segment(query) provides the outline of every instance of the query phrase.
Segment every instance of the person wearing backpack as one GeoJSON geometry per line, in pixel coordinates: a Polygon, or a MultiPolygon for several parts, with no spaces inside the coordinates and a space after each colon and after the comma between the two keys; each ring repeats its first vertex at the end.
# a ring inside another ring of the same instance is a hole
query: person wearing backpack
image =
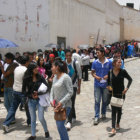
{"type": "Polygon", "coordinates": [[[70,130],[71,128],[71,123],[75,121],[76,121],[76,117],[75,106],[76,93],[79,94],[80,94],[81,81],[82,77],[82,73],[81,68],[78,62],[79,61],[73,60],[72,59],[72,54],[70,50],[67,50],[66,53],[66,62],[68,70],[68,74],[71,78],[73,86],[73,95],[71,99],[72,103],[72,107],[70,113],[68,117],[68,120],[66,126],[67,130],[70,130]]]}

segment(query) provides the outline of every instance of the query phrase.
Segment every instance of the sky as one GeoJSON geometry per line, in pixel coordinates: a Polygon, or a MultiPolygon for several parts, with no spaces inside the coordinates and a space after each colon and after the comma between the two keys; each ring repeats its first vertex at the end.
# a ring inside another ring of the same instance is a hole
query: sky
{"type": "Polygon", "coordinates": [[[122,5],[125,5],[126,7],[126,3],[134,3],[134,8],[138,10],[140,9],[140,0],[115,0],[122,5]]]}

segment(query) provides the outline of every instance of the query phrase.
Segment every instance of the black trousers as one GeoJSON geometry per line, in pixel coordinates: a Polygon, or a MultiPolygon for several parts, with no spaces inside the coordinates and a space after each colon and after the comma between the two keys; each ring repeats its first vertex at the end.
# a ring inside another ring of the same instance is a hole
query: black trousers
{"type": "Polygon", "coordinates": [[[115,130],[116,120],[117,120],[117,124],[119,124],[121,119],[122,112],[122,108],[118,107],[116,107],[112,106],[112,128],[114,128],[115,130]],[[116,118],[117,116],[117,119],[116,118]]]}
{"type": "Polygon", "coordinates": [[[88,81],[88,71],[89,65],[84,65],[83,67],[82,74],[82,78],[85,80],[83,81],[88,81]]]}
{"type": "Polygon", "coordinates": [[[68,122],[72,123],[72,118],[76,119],[75,103],[77,91],[77,88],[75,86],[73,89],[73,96],[71,98],[72,103],[72,107],[70,113],[68,117],[68,122]]]}

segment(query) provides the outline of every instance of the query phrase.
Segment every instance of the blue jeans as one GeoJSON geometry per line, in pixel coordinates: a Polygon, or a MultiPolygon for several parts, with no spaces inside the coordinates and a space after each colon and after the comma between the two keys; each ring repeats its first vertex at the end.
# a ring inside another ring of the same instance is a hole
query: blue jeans
{"type": "Polygon", "coordinates": [[[13,89],[11,88],[4,88],[4,106],[6,107],[7,111],[8,112],[12,104],[13,100],[13,89]]]}
{"type": "MultiPolygon", "coordinates": [[[[63,121],[56,121],[57,128],[60,136],[61,140],[69,140],[68,134],[66,129],[64,125],[65,124],[65,120],[63,121]]],[[[69,107],[67,108],[66,109],[66,115],[68,116],[70,112],[71,108],[69,107]]]]}
{"type": "Polygon", "coordinates": [[[31,118],[31,130],[32,136],[35,136],[36,130],[36,109],[38,109],[38,116],[39,120],[41,123],[43,127],[44,131],[44,132],[48,132],[47,125],[46,121],[45,120],[44,115],[45,107],[43,107],[39,104],[39,100],[37,100],[29,99],[28,106],[29,106],[29,110],[31,118]]]}
{"type": "MultiPolygon", "coordinates": [[[[15,114],[18,107],[24,97],[24,95],[20,92],[13,91],[13,102],[9,110],[6,118],[3,124],[9,126],[12,121],[15,120],[15,114]]],[[[30,120],[30,116],[26,118],[28,119],[26,120],[30,120]]]]}
{"type": "Polygon", "coordinates": [[[102,99],[102,105],[101,114],[104,115],[106,114],[106,106],[108,94],[108,90],[105,88],[98,87],[94,87],[94,91],[95,105],[95,118],[99,118],[100,116],[100,107],[101,97],[102,99]]]}

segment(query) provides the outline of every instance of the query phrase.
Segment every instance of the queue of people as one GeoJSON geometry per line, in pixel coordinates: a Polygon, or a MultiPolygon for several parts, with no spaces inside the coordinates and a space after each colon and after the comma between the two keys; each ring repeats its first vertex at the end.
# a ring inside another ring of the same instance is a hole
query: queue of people
{"type": "Polygon", "coordinates": [[[76,95],[81,93],[81,81],[89,81],[88,74],[89,74],[88,70],[91,69],[91,75],[95,78],[94,85],[95,114],[94,121],[94,125],[98,125],[101,119],[106,120],[106,111],[107,105],[111,104],[112,116],[112,129],[110,135],[116,135],[116,130],[120,128],[120,123],[122,112],[122,106],[120,107],[113,105],[112,102],[113,102],[112,97],[116,97],[116,103],[118,99],[125,99],[125,95],[129,88],[132,82],[132,79],[125,69],[123,60],[121,56],[123,52],[117,48],[117,49],[113,51],[113,54],[108,54],[112,51],[106,51],[106,48],[101,46],[96,46],[95,50],[93,49],[86,49],[82,51],[78,54],[75,50],[68,50],[62,51],[61,48],[58,52],[54,49],[51,51],[46,51],[43,54],[42,50],[38,50],[38,52],[25,52],[22,56],[18,53],[16,53],[16,57],[11,53],[6,53],[4,62],[1,57],[0,67],[1,75],[1,80],[4,84],[4,105],[7,111],[7,115],[2,127],[5,133],[7,133],[11,124],[16,121],[15,115],[18,108],[20,104],[24,104],[25,109],[27,118],[27,125],[30,126],[31,124],[31,135],[28,140],[36,140],[36,110],[38,110],[38,118],[41,123],[44,130],[45,138],[49,138],[51,134],[47,125],[44,112],[46,112],[49,106],[52,106],[54,111],[54,117],[56,121],[57,129],[61,140],[69,140],[68,132],[66,131],[71,130],[73,124],[76,120],[76,111],[75,107],[76,99],[76,95]],[[128,83],[127,87],[124,86],[124,78],[128,79],[128,83]],[[92,63],[90,69],[90,59],[95,57],[95,59],[92,63]],[[100,112],[100,106],[102,100],[102,107],[100,112]],[[119,85],[115,83],[120,83],[119,85]]]}

